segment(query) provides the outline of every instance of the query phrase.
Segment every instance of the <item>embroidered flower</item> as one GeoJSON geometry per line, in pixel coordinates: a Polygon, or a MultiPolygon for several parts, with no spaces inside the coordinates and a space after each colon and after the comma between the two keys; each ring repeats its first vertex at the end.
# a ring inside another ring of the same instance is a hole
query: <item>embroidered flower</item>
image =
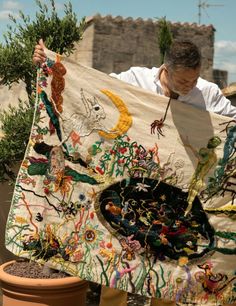
{"type": "Polygon", "coordinates": [[[84,234],[83,237],[86,242],[91,243],[95,241],[96,239],[96,231],[95,231],[91,229],[87,229],[84,234]]]}
{"type": "Polygon", "coordinates": [[[24,218],[20,216],[16,216],[15,220],[16,222],[21,224],[28,223],[28,221],[24,218]]]}
{"type": "Polygon", "coordinates": [[[148,192],[148,189],[147,188],[151,186],[143,183],[137,183],[136,190],[141,191],[148,192]]]}
{"type": "Polygon", "coordinates": [[[87,247],[90,249],[94,249],[98,248],[98,247],[100,243],[103,239],[102,240],[103,234],[103,232],[97,229],[98,225],[96,226],[86,226],[86,227],[82,233],[81,235],[81,239],[82,239],[85,244],[86,242],[87,247]]]}
{"type": "Polygon", "coordinates": [[[188,257],[182,256],[184,257],[180,257],[178,261],[178,265],[181,266],[185,266],[188,262],[188,257]]]}
{"type": "Polygon", "coordinates": [[[75,145],[78,144],[82,145],[82,144],[80,140],[80,135],[74,131],[73,130],[70,134],[70,137],[72,141],[73,147],[77,146],[75,145]]]}
{"type": "Polygon", "coordinates": [[[106,247],[110,249],[111,247],[112,249],[112,245],[113,246],[111,242],[108,242],[106,245],[106,247]]]}
{"type": "Polygon", "coordinates": [[[71,254],[70,258],[71,262],[80,262],[82,259],[84,255],[84,253],[82,249],[77,249],[76,251],[71,254]]]}

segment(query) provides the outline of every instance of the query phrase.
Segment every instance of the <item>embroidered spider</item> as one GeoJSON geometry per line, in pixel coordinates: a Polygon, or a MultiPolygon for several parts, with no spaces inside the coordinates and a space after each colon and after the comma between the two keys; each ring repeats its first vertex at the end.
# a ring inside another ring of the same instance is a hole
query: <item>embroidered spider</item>
{"type": "Polygon", "coordinates": [[[168,110],[170,104],[171,98],[170,98],[167,105],[165,112],[164,117],[159,120],[154,120],[151,124],[151,134],[155,134],[155,129],[159,138],[160,135],[164,137],[164,135],[162,129],[164,126],[164,121],[165,121],[168,110]]]}
{"type": "Polygon", "coordinates": [[[164,126],[164,119],[162,118],[159,120],[154,120],[154,121],[151,125],[151,134],[155,134],[155,129],[158,135],[159,138],[159,135],[164,136],[162,129],[164,126]]]}

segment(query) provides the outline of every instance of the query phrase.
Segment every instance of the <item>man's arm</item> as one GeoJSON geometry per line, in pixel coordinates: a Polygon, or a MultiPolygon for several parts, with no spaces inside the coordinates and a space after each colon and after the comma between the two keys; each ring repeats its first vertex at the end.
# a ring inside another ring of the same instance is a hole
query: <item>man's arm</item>
{"type": "Polygon", "coordinates": [[[132,70],[133,69],[130,69],[124,72],[118,73],[120,74],[112,73],[111,72],[110,76],[114,77],[120,80],[133,85],[137,86],[137,81],[135,77],[135,75],[132,70]]]}
{"type": "Polygon", "coordinates": [[[210,85],[203,89],[203,94],[208,105],[208,110],[212,111],[215,113],[226,116],[236,118],[236,107],[232,105],[230,100],[225,97],[220,89],[216,84],[212,83],[210,83],[210,85]]]}

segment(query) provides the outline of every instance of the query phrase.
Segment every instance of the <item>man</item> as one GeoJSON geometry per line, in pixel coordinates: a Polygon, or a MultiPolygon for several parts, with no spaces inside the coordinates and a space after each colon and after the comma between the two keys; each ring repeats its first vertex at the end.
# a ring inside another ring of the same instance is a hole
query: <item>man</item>
{"type": "Polygon", "coordinates": [[[117,74],[112,73],[111,75],[121,80],[129,83],[157,93],[158,94],[177,99],[188,104],[219,114],[231,117],[236,117],[236,107],[232,106],[230,101],[224,97],[218,86],[199,77],[201,65],[201,55],[196,45],[189,41],[174,41],[171,47],[165,57],[164,64],[159,68],[132,67],[128,71],[117,74]]]}
{"type": "MultiPolygon", "coordinates": [[[[232,106],[230,101],[224,97],[217,85],[200,78],[201,60],[201,55],[196,45],[189,41],[174,41],[165,56],[164,64],[159,68],[155,67],[151,69],[142,67],[133,67],[126,71],[119,74],[111,73],[111,76],[139,87],[149,90],[158,94],[173,98],[202,109],[223,115],[236,118],[236,107],[232,106]]],[[[127,302],[127,293],[116,289],[111,289],[103,286],[101,294],[100,306],[110,305],[119,306],[126,306],[127,302]]],[[[47,58],[43,50],[45,47],[41,39],[39,43],[35,48],[33,59],[35,64],[40,64],[47,58]]],[[[174,301],[166,301],[159,299],[151,299],[151,306],[175,305],[174,301]]]]}

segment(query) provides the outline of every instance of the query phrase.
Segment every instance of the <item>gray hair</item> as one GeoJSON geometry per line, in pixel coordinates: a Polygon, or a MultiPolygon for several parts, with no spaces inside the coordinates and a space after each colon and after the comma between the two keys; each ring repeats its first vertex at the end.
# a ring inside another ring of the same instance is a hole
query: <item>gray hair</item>
{"type": "Polygon", "coordinates": [[[182,68],[190,68],[195,69],[201,66],[201,54],[198,48],[195,44],[190,41],[184,40],[185,41],[175,40],[177,41],[173,41],[170,47],[166,52],[164,60],[164,64],[169,68],[175,69],[182,68]]]}

